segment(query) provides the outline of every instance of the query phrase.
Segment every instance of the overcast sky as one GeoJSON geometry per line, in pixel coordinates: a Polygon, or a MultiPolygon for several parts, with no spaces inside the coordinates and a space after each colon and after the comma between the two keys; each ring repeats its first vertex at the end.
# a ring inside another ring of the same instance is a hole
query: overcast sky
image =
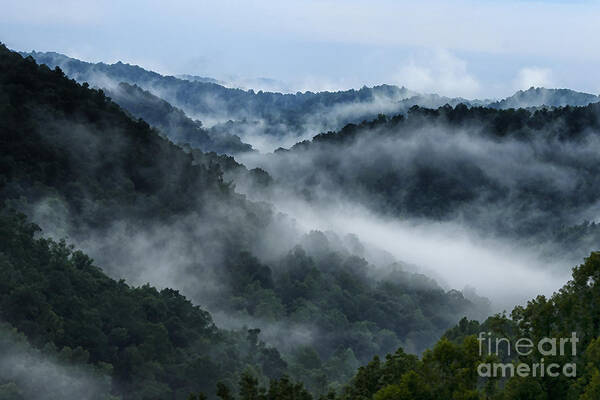
{"type": "Polygon", "coordinates": [[[10,48],[20,50],[56,51],[88,61],[129,62],[166,74],[188,73],[251,85],[245,78],[267,77],[276,80],[271,86],[292,90],[333,90],[385,83],[402,85],[415,90],[471,98],[507,96],[518,89],[531,86],[564,87],[600,94],[600,1],[535,1],[513,0],[449,1],[325,0],[271,0],[227,1],[178,0],[160,1],[15,0],[3,2],[0,17],[0,40],[10,48]]]}

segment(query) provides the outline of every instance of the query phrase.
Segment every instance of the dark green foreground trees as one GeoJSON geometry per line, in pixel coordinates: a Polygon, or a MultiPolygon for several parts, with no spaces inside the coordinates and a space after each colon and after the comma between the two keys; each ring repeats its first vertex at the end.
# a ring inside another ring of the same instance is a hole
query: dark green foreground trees
{"type": "MultiPolygon", "coordinates": [[[[208,313],[193,305],[176,291],[171,289],[158,290],[148,285],[136,288],[128,286],[125,282],[110,279],[85,255],[60,242],[34,237],[40,229],[25,220],[24,216],[5,211],[0,218],[0,319],[7,322],[24,334],[33,346],[44,350],[45,357],[52,358],[57,351],[60,357],[76,362],[80,365],[91,364],[113,379],[112,391],[133,399],[181,398],[188,393],[201,390],[212,393],[218,381],[235,382],[239,373],[250,364],[263,377],[263,366],[267,376],[278,377],[284,371],[285,365],[276,350],[237,334],[216,329],[208,313]]],[[[11,369],[7,364],[0,371],[11,369]]],[[[26,381],[17,383],[29,387],[26,381]]]]}
{"type": "MultiPolygon", "coordinates": [[[[134,399],[185,398],[191,393],[217,395],[222,398],[257,399],[311,399],[311,395],[300,385],[292,382],[281,374],[267,385],[258,381],[256,365],[265,371],[277,361],[277,355],[248,335],[248,339],[215,328],[209,315],[171,289],[157,290],[149,286],[134,288],[106,277],[87,256],[61,242],[35,237],[39,229],[22,216],[5,210],[0,217],[0,317],[10,324],[0,327],[4,355],[18,343],[27,348],[17,355],[20,359],[41,360],[63,370],[68,379],[91,380],[105,396],[121,394],[134,399]],[[14,327],[23,334],[21,338],[14,332],[14,327]],[[29,348],[24,339],[40,351],[29,348]]],[[[394,400],[414,399],[573,400],[595,399],[600,388],[600,340],[598,336],[600,324],[600,253],[594,253],[573,271],[573,279],[549,299],[539,296],[524,307],[516,307],[509,318],[503,315],[490,318],[483,324],[463,320],[420,358],[400,350],[382,360],[377,358],[362,368],[339,395],[331,394],[323,398],[394,400]],[[497,337],[506,337],[514,344],[518,338],[527,338],[536,343],[545,337],[568,337],[574,331],[580,339],[575,356],[568,354],[553,361],[576,363],[577,377],[522,377],[484,379],[479,376],[477,368],[480,363],[499,361],[518,364],[540,362],[539,354],[526,357],[511,357],[482,355],[476,334],[489,331],[497,337]]],[[[26,393],[30,386],[22,375],[13,374],[11,382],[7,380],[7,364],[0,364],[0,393],[26,393]]]]}
{"type": "Polygon", "coordinates": [[[506,315],[495,315],[482,324],[465,319],[452,329],[430,350],[426,351],[420,360],[401,351],[387,357],[383,363],[378,359],[359,369],[358,373],[342,394],[343,399],[408,400],[457,400],[461,399],[496,400],[581,400],[599,399],[600,386],[600,253],[592,253],[583,264],[573,269],[573,279],[550,298],[539,296],[524,306],[515,307],[509,319],[506,315]],[[544,362],[546,367],[553,362],[559,365],[557,377],[530,374],[524,377],[517,376],[482,378],[477,367],[482,363],[526,364],[530,366],[544,362]],[[579,341],[574,355],[569,344],[561,357],[559,347],[557,356],[544,356],[537,351],[537,344],[545,338],[570,338],[574,331],[579,341]],[[481,352],[477,337],[480,332],[491,332],[493,338],[508,338],[511,344],[511,356],[507,355],[506,347],[490,355],[485,349],[481,352]],[[513,345],[521,338],[530,340],[536,347],[529,356],[520,356],[513,345]],[[566,364],[575,364],[576,377],[567,376],[560,370],[566,364]]]}

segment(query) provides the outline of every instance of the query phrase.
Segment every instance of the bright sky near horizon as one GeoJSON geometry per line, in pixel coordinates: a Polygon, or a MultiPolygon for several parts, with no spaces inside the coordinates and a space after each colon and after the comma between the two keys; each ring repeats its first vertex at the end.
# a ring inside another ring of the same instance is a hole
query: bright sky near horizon
{"type": "Polygon", "coordinates": [[[171,0],[167,2],[154,0],[54,0],[3,1],[0,17],[0,41],[15,50],[55,51],[88,61],[129,62],[165,74],[192,74],[210,77],[259,89],[294,91],[301,90],[336,90],[385,83],[403,85],[414,90],[469,98],[502,97],[532,86],[563,87],[600,94],[600,1],[458,0],[454,1],[330,0],[258,0],[236,1],[171,0]],[[264,76],[271,80],[251,80],[264,76]]]}

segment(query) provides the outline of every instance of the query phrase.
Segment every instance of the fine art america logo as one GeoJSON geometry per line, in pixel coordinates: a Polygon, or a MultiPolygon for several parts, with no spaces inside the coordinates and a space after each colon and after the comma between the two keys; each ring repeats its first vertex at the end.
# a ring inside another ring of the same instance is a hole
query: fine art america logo
{"type": "Polygon", "coordinates": [[[513,343],[507,338],[493,338],[490,332],[480,332],[478,337],[479,345],[479,356],[486,354],[491,355],[512,357],[510,348],[514,348],[517,355],[527,357],[537,352],[539,361],[530,364],[524,363],[480,363],[477,369],[479,376],[488,378],[495,377],[511,377],[515,376],[524,377],[557,377],[561,374],[567,377],[576,377],[576,363],[559,364],[554,362],[550,363],[544,363],[544,357],[569,356],[575,357],[578,340],[576,332],[572,332],[571,337],[552,338],[544,337],[535,344],[530,338],[520,338],[513,343]]]}

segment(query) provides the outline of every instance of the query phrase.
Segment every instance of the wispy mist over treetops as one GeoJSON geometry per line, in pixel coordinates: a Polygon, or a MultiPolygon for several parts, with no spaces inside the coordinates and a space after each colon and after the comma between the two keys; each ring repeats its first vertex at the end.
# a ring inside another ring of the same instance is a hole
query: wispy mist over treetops
{"type": "Polygon", "coordinates": [[[600,400],[600,170],[599,1],[443,1],[337,0],[218,2],[175,0],[165,3],[24,0],[3,5],[0,20],[0,122],[0,400],[600,400]]]}

